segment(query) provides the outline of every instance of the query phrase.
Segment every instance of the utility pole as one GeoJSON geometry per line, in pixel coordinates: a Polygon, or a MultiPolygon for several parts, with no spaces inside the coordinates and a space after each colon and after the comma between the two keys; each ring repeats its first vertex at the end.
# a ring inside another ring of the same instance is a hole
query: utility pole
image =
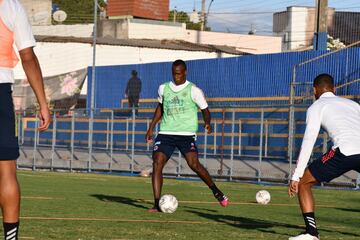
{"type": "Polygon", "coordinates": [[[92,69],[91,90],[91,96],[90,109],[89,130],[89,134],[88,143],[89,151],[88,168],[88,172],[91,172],[92,164],[93,143],[93,136],[94,120],[95,106],[95,102],[96,72],[96,53],[97,33],[97,16],[98,0],[94,0],[94,17],[93,38],[93,62],[92,69]]]}
{"type": "Polygon", "coordinates": [[[209,15],[211,6],[214,0],[211,0],[209,4],[207,12],[204,17],[205,17],[204,20],[204,28],[206,31],[208,20],[209,15]]]}
{"type": "Polygon", "coordinates": [[[173,22],[175,23],[176,22],[177,12],[177,8],[175,5],[174,9],[173,22]]]}
{"type": "Polygon", "coordinates": [[[202,4],[201,17],[201,31],[204,31],[205,27],[205,10],[206,0],[202,0],[202,4]]]}
{"type": "Polygon", "coordinates": [[[316,19],[315,23],[314,44],[314,50],[326,50],[327,48],[327,29],[328,9],[328,0],[316,0],[316,19]]]}

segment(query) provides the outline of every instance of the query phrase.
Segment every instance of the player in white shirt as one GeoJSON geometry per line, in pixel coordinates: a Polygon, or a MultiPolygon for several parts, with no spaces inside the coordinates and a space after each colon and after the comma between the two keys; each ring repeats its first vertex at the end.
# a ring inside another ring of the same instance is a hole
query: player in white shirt
{"type": "Polygon", "coordinates": [[[164,84],[159,87],[159,104],[155,111],[154,116],[145,137],[148,142],[152,142],[153,131],[157,122],[161,120],[160,131],[155,141],[153,151],[153,165],[152,182],[154,198],[154,207],[148,210],[151,212],[160,212],[159,203],[163,181],[162,171],[166,163],[170,158],[176,148],[178,148],[186,160],[189,166],[207,185],[212,191],[214,196],[219,202],[221,206],[226,207],[229,202],[228,198],[218,189],[205,167],[199,162],[196,141],[196,133],[198,129],[198,110],[201,109],[205,123],[204,126],[208,133],[212,131],[210,122],[211,120],[210,112],[204,95],[202,91],[192,83],[186,80],[187,67],[184,61],[180,60],[176,60],[172,66],[173,81],[164,84]]]}
{"type": "Polygon", "coordinates": [[[322,74],[315,78],[314,83],[314,95],[317,100],[311,105],[307,111],[306,128],[296,168],[292,176],[292,179],[289,185],[288,193],[291,197],[298,193],[299,203],[302,211],[306,227],[306,232],[295,237],[290,237],[289,240],[318,240],[319,236],[316,225],[314,210],[314,199],[311,188],[316,184],[323,182],[328,182],[351,170],[360,171],[360,105],[351,100],[335,96],[335,89],[333,79],[330,75],[322,74]],[[314,161],[307,167],[309,159],[321,127],[328,133],[333,143],[332,148],[320,158],[314,161]]]}
{"type": "Polygon", "coordinates": [[[33,51],[35,45],[35,41],[28,18],[24,9],[21,5],[18,0],[0,0],[0,121],[1,125],[0,132],[0,203],[2,211],[4,231],[4,236],[6,240],[17,240],[19,227],[20,193],[16,175],[16,160],[19,156],[19,148],[15,128],[15,123],[14,110],[12,98],[12,85],[14,82],[13,69],[19,61],[18,57],[13,47],[14,42],[18,51],[27,79],[35,93],[40,107],[40,125],[39,130],[43,131],[47,129],[50,123],[50,115],[45,96],[41,71],[37,58],[33,51]]]}

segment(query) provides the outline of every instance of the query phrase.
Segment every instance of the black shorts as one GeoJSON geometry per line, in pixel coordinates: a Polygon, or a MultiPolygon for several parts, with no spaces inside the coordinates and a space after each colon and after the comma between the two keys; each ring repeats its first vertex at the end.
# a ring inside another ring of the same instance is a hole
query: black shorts
{"type": "Polygon", "coordinates": [[[335,149],[330,150],[320,158],[314,161],[310,164],[308,168],[315,179],[319,182],[329,182],[334,179],[340,176],[349,171],[354,170],[360,173],[360,154],[356,155],[346,156],[342,154],[339,148],[335,149]]]}
{"type": "Polygon", "coordinates": [[[16,160],[19,156],[19,151],[18,140],[16,134],[16,127],[14,109],[12,97],[12,85],[9,83],[2,83],[0,86],[0,160],[16,160]]]}
{"type": "Polygon", "coordinates": [[[184,155],[189,152],[196,152],[197,154],[198,150],[196,144],[196,136],[191,136],[171,135],[160,134],[156,137],[153,149],[153,157],[155,153],[160,152],[164,153],[169,159],[177,146],[180,152],[184,155]]]}

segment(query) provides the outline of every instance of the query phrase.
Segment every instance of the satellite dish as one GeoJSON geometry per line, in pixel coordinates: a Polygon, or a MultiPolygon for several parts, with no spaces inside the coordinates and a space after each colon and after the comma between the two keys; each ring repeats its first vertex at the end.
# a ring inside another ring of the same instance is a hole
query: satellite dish
{"type": "Polygon", "coordinates": [[[190,15],[190,21],[196,24],[200,22],[199,18],[199,14],[194,10],[190,15]]]}
{"type": "Polygon", "coordinates": [[[54,12],[53,15],[53,20],[60,23],[66,20],[67,16],[66,12],[65,12],[61,10],[58,10],[54,12]]]}

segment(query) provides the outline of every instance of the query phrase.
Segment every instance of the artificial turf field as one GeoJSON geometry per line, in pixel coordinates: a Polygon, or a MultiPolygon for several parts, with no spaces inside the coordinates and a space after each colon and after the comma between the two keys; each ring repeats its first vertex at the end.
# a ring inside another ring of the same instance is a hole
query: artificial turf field
{"type": "MultiPolygon", "coordinates": [[[[288,239],[288,235],[296,235],[302,231],[303,222],[296,198],[290,199],[287,195],[287,186],[265,186],[253,184],[240,183],[218,182],[217,186],[229,196],[231,203],[230,207],[224,208],[220,207],[213,197],[211,192],[202,182],[168,179],[164,180],[163,193],[173,194],[179,199],[179,207],[174,214],[150,213],[146,211],[151,206],[152,192],[150,178],[114,176],[115,175],[18,171],[18,177],[22,188],[21,221],[20,239],[72,239],[76,240],[105,239],[119,240],[132,239],[151,239],[155,240],[186,239],[242,240],[255,239],[288,239]],[[267,205],[261,205],[255,204],[255,195],[257,191],[266,188],[271,194],[271,203],[267,205]]],[[[316,189],[315,194],[317,201],[316,217],[322,240],[347,239],[360,239],[360,191],[342,190],[316,189]]]]}

